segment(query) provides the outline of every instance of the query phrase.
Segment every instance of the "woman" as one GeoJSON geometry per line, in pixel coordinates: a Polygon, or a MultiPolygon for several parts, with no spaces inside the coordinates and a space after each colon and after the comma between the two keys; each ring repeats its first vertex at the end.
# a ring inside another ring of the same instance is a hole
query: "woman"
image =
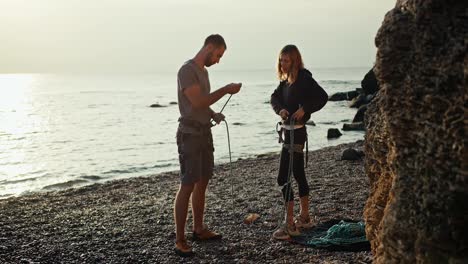
{"type": "Polygon", "coordinates": [[[279,115],[282,119],[281,125],[284,138],[277,181],[282,188],[283,197],[286,204],[286,226],[282,227],[274,232],[273,237],[277,239],[287,239],[291,236],[296,236],[300,234],[299,228],[307,228],[313,225],[309,212],[309,188],[304,169],[304,155],[303,151],[307,136],[305,123],[310,119],[311,114],[321,109],[326,103],[328,99],[328,95],[318,84],[312,77],[311,72],[304,68],[303,62],[299,51],[297,47],[293,45],[287,45],[280,52],[277,65],[277,71],[280,82],[278,86],[271,96],[271,104],[275,113],[279,115]],[[294,202],[293,193],[290,180],[288,183],[288,171],[290,166],[293,167],[293,175],[298,185],[300,202],[300,213],[294,220],[294,202]],[[292,146],[294,152],[291,165],[290,163],[290,155],[289,150],[292,146]],[[293,131],[293,145],[291,145],[291,141],[290,134],[292,129],[293,131]]]}

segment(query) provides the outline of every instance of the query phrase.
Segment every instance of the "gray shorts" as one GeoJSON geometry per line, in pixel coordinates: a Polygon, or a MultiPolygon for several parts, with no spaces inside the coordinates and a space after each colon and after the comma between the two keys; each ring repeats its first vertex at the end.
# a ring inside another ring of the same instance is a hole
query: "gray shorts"
{"type": "Polygon", "coordinates": [[[176,136],[179,156],[180,170],[180,178],[182,184],[192,184],[198,182],[201,178],[210,180],[213,174],[214,160],[213,151],[214,153],[213,140],[211,132],[209,129],[209,133],[199,134],[183,133],[178,130],[176,136]]]}

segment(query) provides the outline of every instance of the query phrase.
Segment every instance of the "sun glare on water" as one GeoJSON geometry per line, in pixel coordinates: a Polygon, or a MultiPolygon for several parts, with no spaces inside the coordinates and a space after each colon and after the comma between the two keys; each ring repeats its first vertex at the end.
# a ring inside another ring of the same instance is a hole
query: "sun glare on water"
{"type": "Polygon", "coordinates": [[[34,106],[34,84],[36,80],[34,75],[26,74],[0,74],[0,188],[3,193],[19,194],[26,188],[23,183],[19,184],[3,184],[7,181],[12,182],[18,181],[18,183],[28,177],[28,172],[36,170],[39,168],[31,168],[31,163],[28,161],[33,153],[32,148],[35,140],[30,140],[31,134],[44,129],[37,126],[44,126],[41,115],[38,115],[34,106]]]}

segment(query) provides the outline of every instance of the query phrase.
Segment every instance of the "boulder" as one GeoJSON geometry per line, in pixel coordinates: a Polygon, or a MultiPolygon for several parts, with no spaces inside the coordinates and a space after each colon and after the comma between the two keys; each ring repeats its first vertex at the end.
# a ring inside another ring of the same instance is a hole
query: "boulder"
{"type": "Polygon", "coordinates": [[[361,153],[356,150],[352,148],[347,148],[349,149],[344,150],[341,157],[341,160],[360,160],[362,156],[361,157],[361,153]]]}
{"type": "Polygon", "coordinates": [[[350,102],[349,107],[354,108],[358,108],[363,105],[367,104],[370,102],[367,100],[367,96],[364,94],[360,94],[350,102]]]}
{"type": "Polygon", "coordinates": [[[346,92],[339,92],[334,94],[329,97],[329,101],[339,101],[348,100],[348,101],[353,99],[359,95],[360,94],[356,91],[350,91],[346,92]]]}
{"type": "Polygon", "coordinates": [[[315,122],[312,120],[310,120],[306,122],[306,125],[312,126],[316,126],[315,122]]]}
{"type": "Polygon", "coordinates": [[[375,40],[377,51],[375,72],[380,88],[376,96],[368,106],[365,117],[366,128],[365,143],[365,170],[370,182],[371,189],[364,211],[367,237],[370,241],[375,263],[468,263],[468,205],[468,160],[466,156],[466,119],[468,95],[466,82],[467,60],[468,13],[466,1],[446,0],[397,0],[395,8],[387,13],[375,40]]]}
{"type": "Polygon", "coordinates": [[[339,130],[339,129],[334,128],[330,128],[329,130],[328,128],[327,137],[328,139],[335,138],[337,138],[341,136],[342,134],[339,130]]]}
{"type": "Polygon", "coordinates": [[[154,103],[156,104],[151,104],[150,107],[153,108],[158,108],[167,107],[158,103],[154,103]]]}
{"type": "Polygon", "coordinates": [[[352,121],[353,123],[358,122],[363,122],[364,120],[365,113],[367,109],[367,104],[360,106],[352,121]]]}
{"type": "Polygon", "coordinates": [[[375,94],[379,89],[378,82],[375,75],[374,70],[374,68],[371,68],[367,74],[366,74],[361,82],[361,86],[363,90],[365,95],[375,94]]]}

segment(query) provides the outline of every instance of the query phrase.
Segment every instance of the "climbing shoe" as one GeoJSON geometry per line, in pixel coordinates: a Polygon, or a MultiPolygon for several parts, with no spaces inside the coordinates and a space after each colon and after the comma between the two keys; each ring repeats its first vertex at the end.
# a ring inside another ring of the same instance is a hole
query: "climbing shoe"
{"type": "Polygon", "coordinates": [[[295,224],[288,224],[287,227],[283,226],[276,230],[273,234],[273,238],[279,240],[288,240],[292,237],[301,235],[300,234],[300,232],[298,229],[295,224]]]}
{"type": "Polygon", "coordinates": [[[188,246],[187,240],[183,239],[185,240],[176,241],[175,247],[174,249],[176,254],[182,257],[190,257],[194,255],[194,251],[193,253],[192,248],[189,244],[188,246]]]}
{"type": "Polygon", "coordinates": [[[300,215],[296,216],[296,217],[294,222],[297,228],[309,228],[315,225],[315,224],[312,220],[310,216],[304,217],[300,215]]]}

